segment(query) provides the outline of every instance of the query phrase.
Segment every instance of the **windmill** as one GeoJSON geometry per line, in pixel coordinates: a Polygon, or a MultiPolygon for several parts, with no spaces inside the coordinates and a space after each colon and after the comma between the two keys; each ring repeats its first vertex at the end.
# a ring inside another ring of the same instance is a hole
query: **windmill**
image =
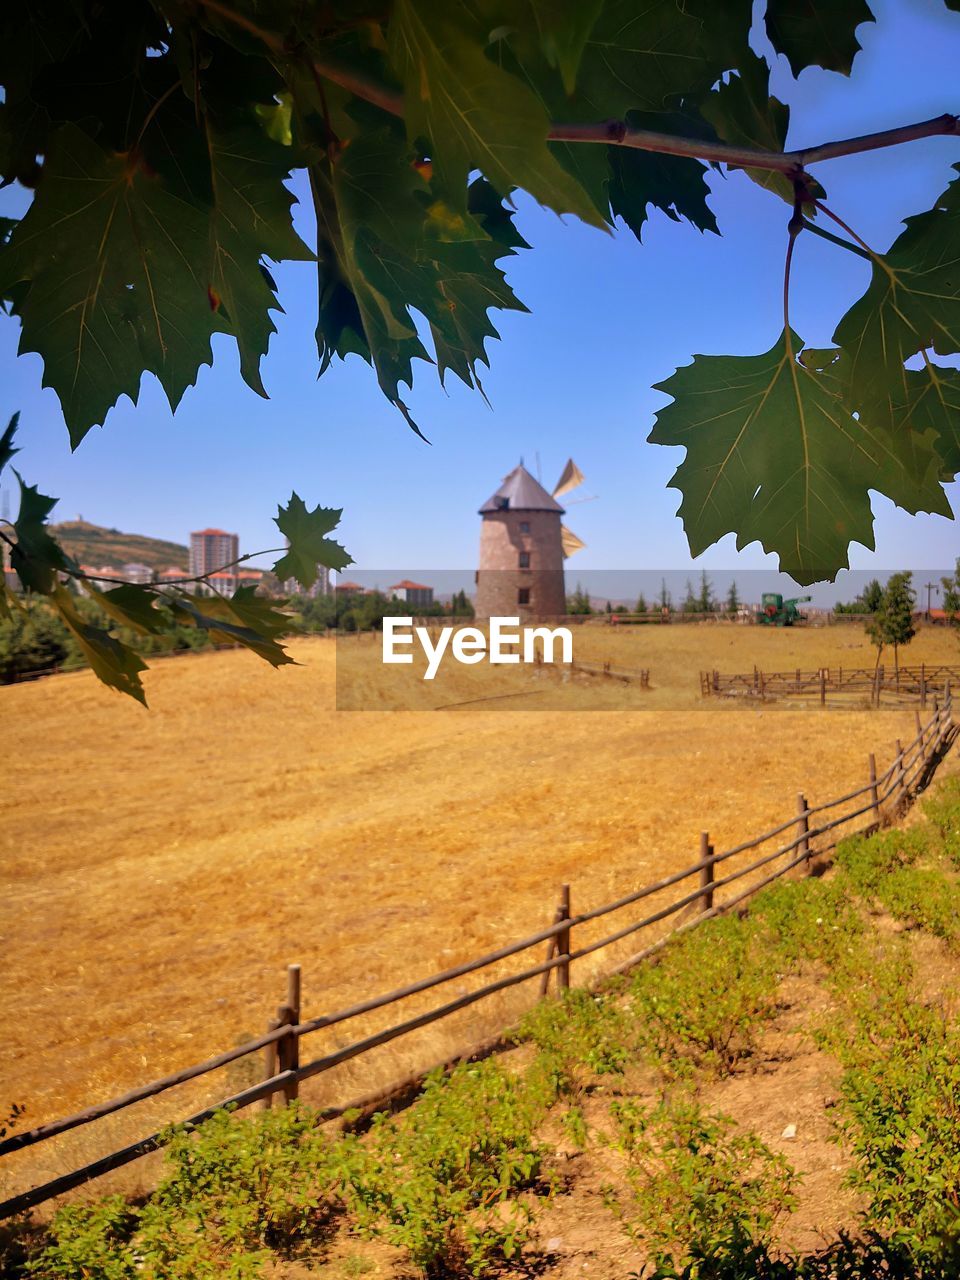
{"type": "MultiPolygon", "coordinates": [[[[569,458],[552,492],[552,497],[556,499],[578,488],[584,481],[584,476],[573,459],[569,458]]],[[[581,538],[561,523],[560,527],[563,558],[567,559],[586,545],[581,538]]],[[[568,506],[575,503],[596,500],[597,494],[584,497],[576,498],[567,504],[568,506]]]]}
{"type": "Polygon", "coordinates": [[[558,617],[567,614],[563,567],[565,559],[586,545],[577,535],[560,523],[565,510],[556,498],[579,487],[584,477],[571,458],[567,463],[551,495],[521,463],[505,477],[500,486],[479,510],[482,519],[475,609],[478,618],[519,615],[523,619],[558,617]]]}

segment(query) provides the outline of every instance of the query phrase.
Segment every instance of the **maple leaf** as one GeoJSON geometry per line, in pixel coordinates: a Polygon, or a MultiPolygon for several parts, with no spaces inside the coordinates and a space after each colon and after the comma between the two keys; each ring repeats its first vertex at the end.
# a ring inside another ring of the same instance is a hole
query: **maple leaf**
{"type": "Polygon", "coordinates": [[[205,274],[208,223],[201,212],[173,196],[131,156],[108,154],[75,126],[65,126],[56,132],[35,199],[0,255],[0,294],[25,281],[30,285],[15,309],[22,322],[21,351],[36,351],[44,359],[44,382],[58,393],[74,446],[124,393],[136,402],[142,372],[155,373],[174,408],[202,365],[211,361],[210,336],[221,325],[210,311],[205,274]]]}
{"type": "Polygon", "coordinates": [[[838,325],[832,340],[849,354],[850,399],[866,412],[890,396],[908,398],[905,362],[913,355],[931,348],[940,355],[960,353],[960,270],[956,267],[960,250],[960,178],[954,179],[929,211],[905,219],[905,228],[884,257],[875,254],[870,285],[864,295],[849,309],[838,325]]]}
{"type": "Polygon", "coordinates": [[[340,544],[326,537],[338,524],[342,515],[342,509],[328,509],[318,506],[311,512],[294,491],[286,507],[280,507],[275,522],[288,541],[288,551],[273,567],[273,572],[282,581],[293,577],[305,590],[311,588],[317,580],[317,566],[321,565],[340,571],[353,561],[340,544]]]}
{"type": "MultiPolygon", "coordinates": [[[[728,143],[772,151],[784,150],[789,123],[790,108],[769,93],[769,69],[765,61],[749,50],[740,63],[737,74],[721,85],[701,103],[701,113],[716,129],[718,136],[728,143]]],[[[794,201],[794,185],[785,174],[772,170],[745,167],[743,171],[759,186],[774,193],[791,205],[794,201]]]]}
{"type": "Polygon", "coordinates": [[[169,619],[154,606],[161,599],[156,592],[138,584],[124,583],[105,592],[93,587],[89,581],[83,581],[84,590],[97,605],[115,622],[143,634],[155,634],[161,631],[169,619]]]}
{"type": "Polygon", "coordinates": [[[56,504],[57,499],[41,494],[36,486],[28,486],[14,469],[20,488],[20,503],[18,515],[13,527],[16,544],[11,550],[10,561],[25,589],[48,593],[53,589],[58,573],[73,566],[59,545],[50,535],[46,526],[48,516],[56,504]]]}
{"type": "Polygon", "coordinates": [[[276,621],[277,616],[266,600],[254,603],[248,598],[253,588],[240,588],[233,598],[191,596],[183,594],[169,599],[168,603],[174,617],[191,625],[208,635],[216,642],[241,645],[276,667],[295,662],[275,640],[280,628],[276,621]]]}
{"type": "Polygon", "coordinates": [[[798,76],[807,67],[814,65],[849,76],[855,55],[862,47],[856,37],[856,29],[862,23],[876,21],[865,0],[832,0],[827,4],[817,3],[813,0],[768,0],[765,18],[766,31],[775,51],[787,57],[794,76],[798,76]]]}
{"type": "Polygon", "coordinates": [[[266,132],[252,125],[240,125],[227,129],[217,129],[208,117],[206,122],[213,201],[209,225],[209,247],[212,286],[225,309],[225,318],[237,340],[243,377],[251,388],[265,397],[259,366],[275,328],[269,310],[282,310],[271,282],[261,269],[260,259],[313,261],[315,257],[292,228],[290,213],[293,198],[283,184],[295,159],[291,149],[273,142],[266,132]]]}
{"type": "Polygon", "coordinates": [[[849,400],[849,356],[837,347],[824,350],[808,348],[799,355],[800,362],[809,370],[815,372],[821,384],[835,396],[846,412],[853,414],[863,432],[862,443],[876,461],[879,470],[873,487],[912,514],[924,511],[952,518],[950,506],[940,481],[945,477],[945,468],[939,448],[940,429],[945,425],[944,413],[950,413],[941,403],[936,425],[931,416],[937,405],[936,397],[926,397],[932,383],[925,372],[909,370],[903,399],[891,397],[885,402],[877,399],[867,414],[849,400]]]}
{"type": "Polygon", "coordinates": [[[574,213],[590,224],[604,225],[584,190],[561,166],[546,143],[551,121],[543,104],[528,86],[486,56],[482,28],[472,21],[468,6],[451,5],[445,0],[396,0],[389,24],[388,41],[389,55],[405,86],[406,120],[409,140],[428,139],[434,168],[448,191],[465,206],[468,174],[478,168],[502,195],[520,186],[543,204],[559,213],[574,213]]]}
{"type": "MultiPolygon", "coordinates": [[[[610,169],[609,182],[609,204],[613,213],[622,217],[639,241],[647,215],[647,205],[654,205],[674,221],[686,218],[702,231],[720,232],[715,217],[707,202],[709,189],[705,180],[706,165],[695,159],[610,145],[607,149],[610,169]]],[[[696,112],[689,109],[668,113],[630,113],[628,123],[633,127],[688,137],[716,138],[715,130],[696,112]]]]}
{"type": "Polygon", "coordinates": [[[580,118],[623,119],[630,110],[660,112],[676,105],[681,97],[693,98],[709,89],[725,71],[737,66],[746,49],[751,20],[752,0],[727,0],[721,5],[712,0],[648,0],[640,6],[633,0],[607,0],[585,43],[577,75],[576,94],[570,99],[570,111],[580,112],[580,118]]]}
{"type": "Polygon", "coordinates": [[[83,617],[73,596],[59,583],[48,593],[60,616],[73,636],[93,671],[102,682],[132,697],[146,707],[146,699],[139,673],[146,669],[146,664],[134,650],[83,617]]]}
{"type": "Polygon", "coordinates": [[[745,357],[700,356],[656,387],[675,399],[657,414],[651,442],[686,446],[687,454],[670,483],[684,494],[680,512],[693,556],[729,532],[736,533],[738,550],[755,540],[779,555],[781,569],[802,584],[833,577],[847,562],[847,545],[854,540],[873,548],[872,515],[868,490],[881,486],[883,469],[872,453],[866,431],[826,385],[792,356],[804,345],[795,333],[783,334],[766,354],[745,357]]]}
{"type": "Polygon", "coordinates": [[[13,444],[19,421],[19,412],[13,414],[3,434],[0,438],[0,471],[1,473],[10,460],[20,449],[13,444]]]}

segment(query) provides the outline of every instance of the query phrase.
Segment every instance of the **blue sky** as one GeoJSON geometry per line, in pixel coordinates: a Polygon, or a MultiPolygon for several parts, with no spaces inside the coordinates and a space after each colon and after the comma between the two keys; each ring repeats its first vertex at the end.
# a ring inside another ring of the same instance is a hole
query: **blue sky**
{"type": "MultiPolygon", "coordinates": [[[[738,555],[731,535],[692,562],[676,511],[681,496],[666,486],[684,452],[644,443],[664,397],[650,388],[698,353],[752,354],[768,349],[780,333],[782,268],[788,208],[740,175],[709,178],[722,239],[652,213],[642,245],[625,229],[609,237],[520,200],[519,225],[534,250],[507,262],[508,278],[532,314],[494,317],[504,341],[490,344],[491,369],[483,379],[492,408],[452,379],[442,391],[431,367],[421,364],[408,402],[433,445],[419,442],[380,394],[371,370],[354,356],[316,380],[315,279],[309,264],[282,264],[275,272],[285,310],[262,370],[271,399],[263,402],[241,383],[233,341],[217,339],[214,368],[204,368],[174,417],[155,381],[145,378],[137,408],[124,399],[72,455],[55,394],[42,388],[39,357],[17,357],[18,325],[0,315],[0,421],[21,409],[20,468],[25,478],[62,499],[54,515],[185,541],[190,530],[212,524],[238,531],[244,552],[277,545],[272,516],[294,487],[308,503],[345,507],[341,538],[361,566],[464,568],[475,564],[479,527],[477,509],[522,456],[550,488],[569,454],[578,461],[597,500],[569,507],[567,522],[589,545],[569,563],[571,578],[592,568],[754,569],[777,563],[754,545],[738,555]]],[[[861,52],[852,79],[808,69],[796,82],[782,58],[774,71],[773,89],[793,108],[788,145],[803,146],[960,110],[960,15],[947,13],[941,0],[871,0],[879,22],[860,28],[861,52]]],[[[818,166],[831,205],[872,245],[883,250],[896,237],[902,217],[929,207],[960,159],[957,139],[933,139],[818,166]]],[[[805,234],[798,244],[793,273],[792,325],[809,344],[826,345],[841,314],[867,285],[868,265],[805,234]]],[[[960,554],[958,526],[939,517],[910,517],[875,496],[877,553],[853,546],[852,565],[864,568],[947,566],[960,554]]],[[[0,193],[0,211],[21,212],[24,193],[0,193]]],[[[309,210],[302,203],[296,215],[303,238],[312,241],[309,210]]],[[[954,509],[960,511],[960,483],[948,491],[954,509]]]]}

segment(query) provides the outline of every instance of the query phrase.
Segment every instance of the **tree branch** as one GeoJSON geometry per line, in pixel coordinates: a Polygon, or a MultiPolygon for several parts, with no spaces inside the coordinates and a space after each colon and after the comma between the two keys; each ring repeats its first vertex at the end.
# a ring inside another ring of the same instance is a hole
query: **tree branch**
{"type": "MultiPolygon", "coordinates": [[[[621,145],[642,150],[724,163],[731,166],[767,169],[792,174],[800,172],[808,165],[835,158],[895,146],[921,138],[960,134],[960,117],[947,113],[929,120],[787,152],[774,152],[632,128],[623,119],[597,123],[551,124],[548,140],[621,145]]],[[[360,98],[397,117],[404,116],[404,96],[402,92],[373,79],[354,69],[314,59],[313,64],[316,74],[337,84],[360,98]]],[[[278,37],[232,9],[222,0],[197,0],[203,8],[241,27],[282,57],[294,53],[278,37]]]]}
{"type": "MultiPolygon", "coordinates": [[[[774,152],[635,128],[620,120],[586,124],[551,124],[548,140],[619,145],[637,149],[724,163],[732,166],[768,169],[792,174],[820,161],[900,145],[907,142],[933,136],[960,135],[960,117],[948,113],[926,121],[792,151],[774,152]]],[[[316,60],[313,67],[318,75],[335,83],[390,114],[400,117],[404,114],[403,94],[354,71],[316,60]]]]}

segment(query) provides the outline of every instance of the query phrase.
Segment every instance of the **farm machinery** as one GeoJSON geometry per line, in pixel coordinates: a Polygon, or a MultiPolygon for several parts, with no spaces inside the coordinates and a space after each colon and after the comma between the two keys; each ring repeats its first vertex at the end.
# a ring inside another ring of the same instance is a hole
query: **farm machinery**
{"type": "Polygon", "coordinates": [[[775,593],[763,593],[760,610],[756,613],[756,620],[758,624],[783,627],[793,625],[804,620],[804,616],[797,607],[801,603],[811,601],[810,595],[784,600],[781,594],[775,593]]]}

